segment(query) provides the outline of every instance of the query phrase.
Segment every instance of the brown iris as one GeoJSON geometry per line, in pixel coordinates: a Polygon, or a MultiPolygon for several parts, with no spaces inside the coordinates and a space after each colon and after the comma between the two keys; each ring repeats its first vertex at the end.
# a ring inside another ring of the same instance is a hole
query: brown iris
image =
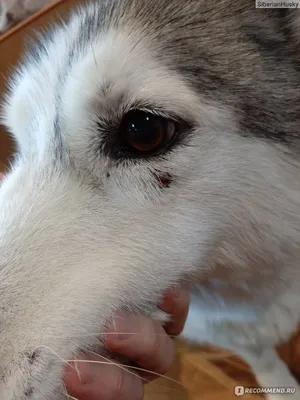
{"type": "Polygon", "coordinates": [[[136,110],[134,111],[130,111],[124,118],[120,127],[120,133],[122,140],[126,145],[128,147],[137,152],[144,153],[153,152],[167,145],[172,139],[176,133],[176,124],[174,121],[143,111],[136,110]]]}

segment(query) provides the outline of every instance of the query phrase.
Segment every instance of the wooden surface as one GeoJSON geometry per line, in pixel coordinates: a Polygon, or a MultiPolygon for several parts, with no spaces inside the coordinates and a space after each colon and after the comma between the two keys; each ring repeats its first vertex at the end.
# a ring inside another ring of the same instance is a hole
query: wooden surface
{"type": "MultiPolygon", "coordinates": [[[[234,387],[241,385],[245,387],[258,387],[256,380],[249,366],[236,356],[228,351],[220,349],[197,346],[192,346],[182,341],[176,340],[177,355],[176,361],[173,367],[169,372],[168,377],[180,382],[178,383],[161,378],[147,385],[145,400],[236,400],[237,396],[234,393],[234,387]]],[[[279,346],[278,350],[281,357],[289,366],[295,377],[299,380],[300,374],[300,333],[298,332],[290,341],[279,346]]],[[[263,397],[258,395],[243,395],[241,400],[262,400],[263,397]]]]}
{"type": "MultiPolygon", "coordinates": [[[[229,352],[219,349],[191,346],[184,342],[177,340],[176,342],[177,354],[176,361],[173,367],[167,376],[179,382],[180,383],[176,383],[167,379],[161,378],[147,385],[146,390],[145,400],[234,400],[238,399],[234,393],[234,387],[240,385],[247,386],[257,386],[256,381],[248,366],[229,352]]],[[[263,399],[257,395],[244,395],[243,400],[259,400],[263,399]]]]}

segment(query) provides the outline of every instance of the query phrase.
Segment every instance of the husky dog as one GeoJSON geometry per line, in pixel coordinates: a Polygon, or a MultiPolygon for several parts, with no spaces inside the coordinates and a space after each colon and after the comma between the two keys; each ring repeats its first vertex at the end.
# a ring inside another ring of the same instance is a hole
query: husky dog
{"type": "Polygon", "coordinates": [[[294,394],[269,395],[269,399],[300,399],[300,387],[276,354],[275,345],[294,334],[300,321],[300,77],[298,57],[300,34],[300,15],[297,10],[256,9],[254,0],[102,0],[84,6],[72,14],[68,22],[52,30],[30,51],[12,79],[3,110],[3,120],[15,139],[19,151],[0,189],[0,400],[64,399],[63,374],[64,362],[78,353],[95,347],[105,324],[118,309],[151,316],[163,322],[168,317],[158,311],[157,305],[166,289],[183,281],[193,284],[190,313],[184,333],[189,339],[203,343],[212,343],[233,350],[249,363],[262,386],[297,388],[294,394]]]}

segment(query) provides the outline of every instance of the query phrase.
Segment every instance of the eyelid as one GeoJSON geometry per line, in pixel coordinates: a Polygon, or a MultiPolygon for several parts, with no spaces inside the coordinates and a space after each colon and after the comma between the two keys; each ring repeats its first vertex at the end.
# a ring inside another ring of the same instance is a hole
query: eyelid
{"type": "Polygon", "coordinates": [[[183,118],[178,116],[173,113],[167,111],[157,106],[153,106],[149,104],[136,104],[131,107],[130,107],[129,111],[139,111],[151,114],[162,118],[169,119],[177,123],[186,122],[190,123],[184,119],[183,118]]]}

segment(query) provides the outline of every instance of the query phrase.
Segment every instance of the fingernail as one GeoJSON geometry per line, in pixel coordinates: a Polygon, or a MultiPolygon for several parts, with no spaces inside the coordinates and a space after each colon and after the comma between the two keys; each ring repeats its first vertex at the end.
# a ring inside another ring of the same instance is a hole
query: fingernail
{"type": "Polygon", "coordinates": [[[118,314],[114,317],[113,326],[113,333],[115,333],[113,339],[121,340],[121,341],[125,340],[130,339],[133,333],[134,333],[135,323],[135,318],[133,315],[129,314],[118,314]]]}

